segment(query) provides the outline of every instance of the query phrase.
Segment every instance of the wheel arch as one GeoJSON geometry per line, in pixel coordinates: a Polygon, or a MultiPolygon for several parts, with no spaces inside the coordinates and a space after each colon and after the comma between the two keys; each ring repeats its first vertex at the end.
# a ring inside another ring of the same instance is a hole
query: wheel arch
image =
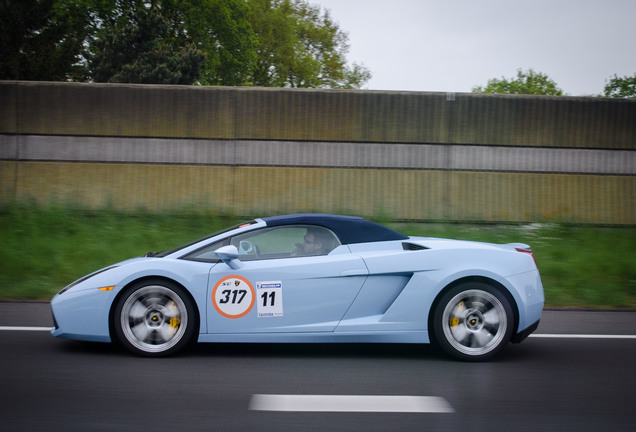
{"type": "Polygon", "coordinates": [[[429,335],[431,338],[432,332],[434,315],[433,311],[435,311],[442,297],[450,290],[463,283],[474,282],[484,283],[499,291],[509,301],[513,314],[513,331],[511,336],[511,340],[515,336],[518,330],[520,313],[518,305],[510,291],[502,284],[496,280],[485,276],[467,276],[455,280],[446,285],[436,296],[431,306],[428,316],[428,323],[427,323],[429,335]]]}
{"type": "Polygon", "coordinates": [[[109,333],[112,342],[117,342],[116,333],[114,327],[115,311],[120,298],[128,291],[131,286],[145,282],[149,282],[152,281],[158,283],[166,282],[178,286],[194,305],[195,315],[195,329],[198,334],[200,327],[201,312],[197,303],[191,293],[182,284],[171,278],[163,276],[143,276],[129,282],[123,287],[119,291],[111,303],[108,319],[109,333]]]}

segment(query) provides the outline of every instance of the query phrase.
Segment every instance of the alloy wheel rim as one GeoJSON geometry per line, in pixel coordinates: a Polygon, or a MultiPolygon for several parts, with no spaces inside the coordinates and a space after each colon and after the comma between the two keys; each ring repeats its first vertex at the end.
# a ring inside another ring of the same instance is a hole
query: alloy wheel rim
{"type": "Polygon", "coordinates": [[[508,325],[508,318],[502,302],[495,296],[487,291],[479,290],[467,290],[456,295],[446,305],[442,317],[444,335],[449,344],[455,349],[461,353],[474,356],[486,354],[499,346],[505,336],[508,325]]]}
{"type": "Polygon", "coordinates": [[[188,316],[186,306],[180,297],[174,291],[162,286],[154,285],[141,288],[128,297],[123,305],[120,317],[120,322],[123,333],[127,341],[137,348],[145,352],[156,353],[166,351],[178,343],[182,338],[188,323],[188,316]]]}

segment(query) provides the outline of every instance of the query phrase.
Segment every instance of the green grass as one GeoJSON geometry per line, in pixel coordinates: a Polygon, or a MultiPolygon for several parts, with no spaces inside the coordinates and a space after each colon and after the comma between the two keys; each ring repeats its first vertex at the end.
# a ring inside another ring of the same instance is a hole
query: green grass
{"type": "Polygon", "coordinates": [[[65,206],[49,206],[44,208],[29,204],[15,204],[0,210],[0,236],[2,243],[0,250],[0,298],[11,299],[48,299],[59,290],[79,277],[113,263],[152,251],[165,250],[239,222],[236,218],[194,212],[178,215],[172,214],[157,214],[140,211],[128,215],[109,210],[90,212],[65,206]]]}
{"type": "MultiPolygon", "coordinates": [[[[142,210],[131,213],[121,213],[108,208],[98,211],[88,211],[66,205],[40,206],[28,203],[14,203],[0,208],[0,299],[50,299],[58,290],[79,277],[110,264],[151,251],[164,250],[240,222],[247,218],[199,211],[191,209],[178,213],[151,213],[142,210]]],[[[388,224],[409,235],[443,237],[499,243],[520,242],[531,245],[540,269],[546,295],[546,304],[550,306],[636,308],[636,228],[618,228],[562,225],[558,224],[502,225],[452,224],[388,224]]]]}

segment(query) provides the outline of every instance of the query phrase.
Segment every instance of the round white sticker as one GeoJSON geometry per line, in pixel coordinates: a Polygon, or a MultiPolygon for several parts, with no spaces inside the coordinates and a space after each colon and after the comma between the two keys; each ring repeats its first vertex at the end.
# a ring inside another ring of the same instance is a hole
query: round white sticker
{"type": "Polygon", "coordinates": [[[215,308],[222,316],[233,319],[242,317],[248,314],[254,305],[255,301],[255,290],[251,283],[246,279],[237,275],[230,275],[219,280],[215,285],[212,294],[212,301],[215,308]]]}

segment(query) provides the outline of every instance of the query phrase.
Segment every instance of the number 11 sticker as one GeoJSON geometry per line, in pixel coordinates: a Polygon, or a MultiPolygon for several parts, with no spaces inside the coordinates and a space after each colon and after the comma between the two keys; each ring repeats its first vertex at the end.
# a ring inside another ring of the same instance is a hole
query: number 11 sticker
{"type": "Polygon", "coordinates": [[[283,316],[282,281],[270,281],[268,282],[257,282],[256,286],[258,310],[258,317],[278,317],[283,316]]]}

